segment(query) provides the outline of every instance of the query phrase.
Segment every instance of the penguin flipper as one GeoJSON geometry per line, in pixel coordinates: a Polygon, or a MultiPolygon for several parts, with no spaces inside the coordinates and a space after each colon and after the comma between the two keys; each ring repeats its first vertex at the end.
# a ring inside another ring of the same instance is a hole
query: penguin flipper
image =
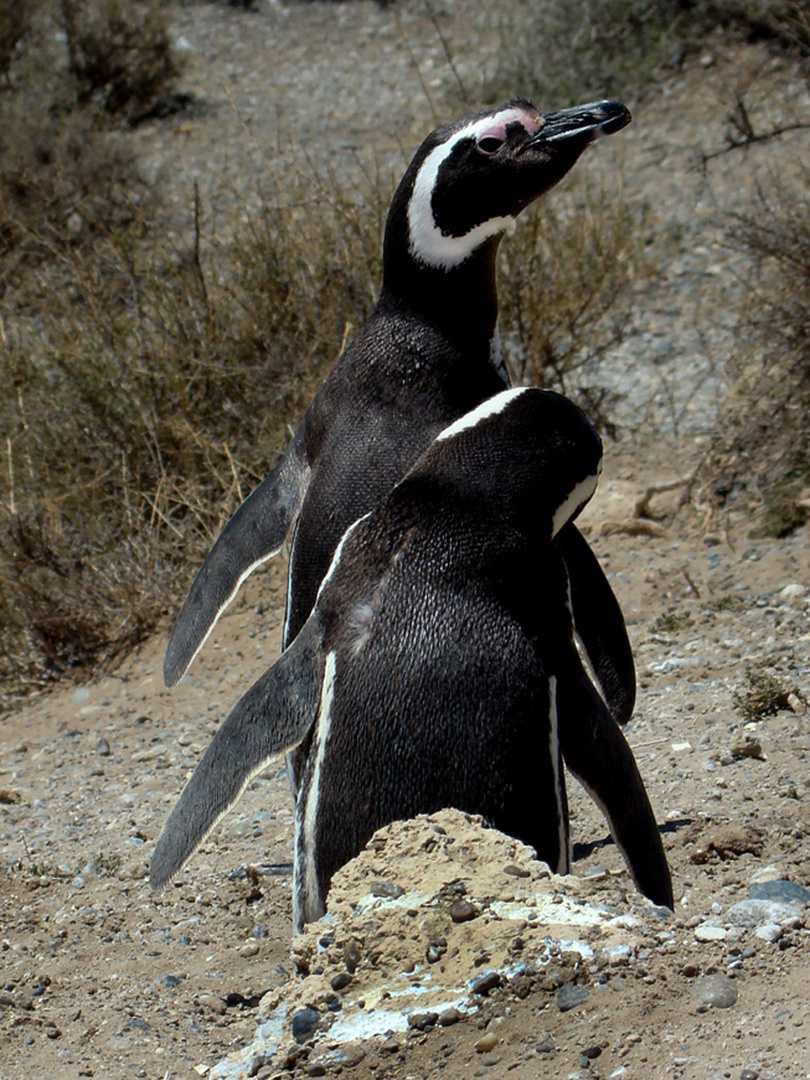
{"type": "Polygon", "coordinates": [[[173,877],[210,833],[221,818],[238,800],[251,780],[265,769],[276,756],[300,744],[315,718],[320,698],[324,663],[320,649],[322,634],[318,620],[313,615],[292,644],[269,670],[257,680],[236,704],[220,727],[166,821],[151,859],[150,884],[153,889],[160,889],[173,877]]]}
{"type": "Polygon", "coordinates": [[[615,722],[623,726],[632,716],[636,694],[636,677],[633,656],[622,612],[607,578],[589,544],[574,524],[568,524],[557,535],[553,543],[564,558],[570,583],[574,629],[615,722]]]}
{"type": "Polygon", "coordinates": [[[299,515],[310,479],[310,470],[301,446],[304,440],[297,435],[286,455],[269,476],[249,495],[226,525],[198,572],[172,629],[164,662],[164,680],[167,687],[173,687],[185,673],[204,644],[221,614],[234,598],[243,581],[261,564],[279,552],[299,515]]]}
{"type": "Polygon", "coordinates": [[[632,751],[621,730],[614,721],[582,667],[577,663],[558,684],[559,738],[566,766],[592,797],[606,817],[613,837],[640,892],[657,904],[673,909],[673,893],[670,873],[654,814],[632,751]]]}

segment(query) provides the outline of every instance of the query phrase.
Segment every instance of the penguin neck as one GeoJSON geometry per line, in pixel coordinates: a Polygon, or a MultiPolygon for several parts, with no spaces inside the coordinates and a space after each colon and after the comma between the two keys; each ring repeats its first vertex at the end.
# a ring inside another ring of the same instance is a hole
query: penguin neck
{"type": "Polygon", "coordinates": [[[493,237],[484,242],[464,262],[450,269],[432,267],[421,262],[408,252],[404,244],[394,244],[387,235],[384,256],[384,267],[380,302],[413,312],[440,330],[450,343],[469,358],[479,353],[488,358],[497,323],[498,307],[496,280],[496,260],[500,236],[493,237]]]}

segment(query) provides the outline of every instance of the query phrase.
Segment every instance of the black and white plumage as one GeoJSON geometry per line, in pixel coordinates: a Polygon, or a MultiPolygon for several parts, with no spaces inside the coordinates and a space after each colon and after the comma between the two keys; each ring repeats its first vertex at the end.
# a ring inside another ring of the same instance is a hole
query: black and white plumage
{"type": "Polygon", "coordinates": [[[311,614],[292,644],[240,700],[221,726],[164,827],[152,860],[150,882],[160,888],[179,869],[249,783],[276,755],[304,745],[296,810],[294,917],[296,929],[321,915],[333,873],[361,850],[376,829],[392,821],[448,806],[483,815],[490,823],[528,843],[558,873],[569,868],[568,818],[562,757],[596,796],[640,889],[658,903],[673,905],[669,873],[653,814],[631,752],[583,668],[574,642],[566,564],[554,541],[593,493],[601,463],[600,438],[575,406],[557,394],[526,388],[503,391],[445,429],[378,508],[353,524],[340,541],[311,614]]]}
{"type": "MultiPolygon", "coordinates": [[[[495,258],[501,237],[522,210],[561,179],[595,138],[621,129],[631,118],[620,102],[604,101],[542,116],[529,102],[517,99],[497,108],[438,128],[422,143],[401,182],[390,207],[384,242],[384,274],[378,305],[315,395],[283,460],[246,500],[226,526],[197,575],[173,629],[164,664],[165,682],[172,687],[184,673],[245,578],[293,536],[284,642],[289,644],[305,623],[340,538],[351,523],[377,506],[439,431],[509,382],[497,351],[495,258]]],[[[587,543],[571,525],[555,541],[570,570],[576,630],[614,718],[621,724],[630,718],[635,698],[635,671],[622,616],[609,585],[587,543]]]]}

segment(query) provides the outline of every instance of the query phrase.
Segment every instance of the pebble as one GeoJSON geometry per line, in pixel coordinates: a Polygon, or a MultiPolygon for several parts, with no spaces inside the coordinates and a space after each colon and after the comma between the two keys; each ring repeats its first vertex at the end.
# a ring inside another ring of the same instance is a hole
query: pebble
{"type": "Polygon", "coordinates": [[[740,1080],[758,1080],[759,1074],[756,1070],[746,1068],[742,1070],[740,1076],[740,1080]]]}
{"type": "Polygon", "coordinates": [[[796,916],[800,908],[795,902],[786,903],[768,900],[753,900],[740,901],[740,902],[731,906],[726,913],[726,920],[729,925],[747,928],[753,928],[772,923],[782,923],[796,916]]]}
{"type": "Polygon", "coordinates": [[[257,955],[260,950],[260,946],[255,941],[244,944],[239,950],[240,957],[249,958],[257,955]]]}
{"type": "Polygon", "coordinates": [[[439,1018],[438,1013],[432,1011],[412,1012],[408,1017],[408,1025],[416,1030],[423,1031],[435,1025],[439,1018]]]}
{"type": "Polygon", "coordinates": [[[495,971],[488,971],[483,973],[472,982],[471,989],[473,993],[481,995],[487,995],[489,991],[501,985],[502,981],[502,977],[500,973],[495,971]]]}
{"type": "Polygon", "coordinates": [[[765,882],[752,884],[749,888],[749,899],[755,900],[773,901],[783,903],[791,903],[796,902],[805,903],[810,902],[810,890],[795,882],[785,879],[779,879],[765,882]]]}
{"type": "Polygon", "coordinates": [[[226,1005],[220,998],[214,995],[207,994],[200,996],[197,1000],[198,1005],[206,1009],[219,1015],[223,1015],[226,1011],[226,1005]]]}
{"type": "Polygon", "coordinates": [[[103,737],[99,737],[96,744],[96,753],[100,756],[111,756],[111,750],[110,745],[107,739],[103,737]]]}
{"type": "Polygon", "coordinates": [[[498,1042],[498,1036],[493,1032],[488,1032],[475,1043],[476,1052],[480,1054],[486,1053],[494,1049],[498,1042]]]}
{"type": "Polygon", "coordinates": [[[331,989],[334,991],[338,991],[343,989],[350,985],[352,981],[352,975],[347,972],[342,972],[333,977],[330,982],[331,989]]]}
{"type": "Polygon", "coordinates": [[[452,1006],[440,1012],[438,1021],[441,1026],[445,1027],[453,1025],[462,1019],[462,1013],[455,1007],[452,1006]]]}
{"type": "Polygon", "coordinates": [[[405,889],[394,882],[385,880],[386,881],[378,881],[371,883],[370,892],[372,896],[380,898],[397,899],[405,894],[405,889]]]}
{"type": "Polygon", "coordinates": [[[692,994],[700,1005],[710,1008],[729,1008],[736,1003],[738,992],[733,980],[722,974],[716,974],[705,976],[697,980],[691,989],[692,994]]]}
{"type": "Polygon", "coordinates": [[[349,1044],[336,1049],[330,1050],[308,1059],[308,1074],[318,1076],[331,1075],[343,1069],[355,1068],[365,1058],[365,1052],[360,1046],[349,1044]],[[313,1067],[318,1071],[312,1072],[313,1067]],[[323,1072],[318,1070],[323,1067],[323,1072]]]}
{"type": "Polygon", "coordinates": [[[449,913],[452,921],[456,923],[462,923],[473,919],[479,914],[479,910],[471,903],[465,899],[458,899],[450,906],[449,913]]]}
{"type": "Polygon", "coordinates": [[[782,927],[776,923],[770,923],[757,927],[754,932],[754,936],[769,943],[776,943],[782,936],[782,927]]]}
{"type": "Polygon", "coordinates": [[[694,935],[697,941],[702,942],[723,941],[728,935],[728,931],[723,928],[707,924],[701,924],[695,928],[694,935]]]}
{"type": "Polygon", "coordinates": [[[320,1019],[320,1015],[318,1011],[310,1007],[306,1007],[296,1012],[292,1017],[291,1028],[292,1035],[296,1042],[303,1043],[312,1036],[316,1029],[320,1019]]]}
{"type": "Polygon", "coordinates": [[[559,989],[556,996],[557,1005],[561,1013],[565,1012],[576,1007],[589,997],[589,991],[584,987],[573,985],[565,985],[559,989]]]}
{"type": "Polygon", "coordinates": [[[801,600],[807,595],[808,591],[807,587],[800,583],[790,583],[780,590],[779,596],[780,600],[790,603],[796,600],[801,600]]]}

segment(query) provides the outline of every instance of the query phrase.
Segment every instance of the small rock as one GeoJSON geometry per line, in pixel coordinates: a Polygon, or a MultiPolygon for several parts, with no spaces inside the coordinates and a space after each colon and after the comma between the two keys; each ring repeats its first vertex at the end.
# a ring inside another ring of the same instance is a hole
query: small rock
{"type": "Polygon", "coordinates": [[[257,955],[260,950],[260,946],[255,941],[244,944],[239,951],[240,955],[244,958],[249,958],[257,955]]]}
{"type": "Polygon", "coordinates": [[[99,737],[96,744],[96,753],[100,756],[106,757],[111,755],[111,750],[110,745],[106,738],[102,737],[99,737]]]}
{"type": "Polygon", "coordinates": [[[807,595],[808,591],[807,587],[800,583],[790,583],[780,591],[779,596],[780,600],[789,603],[802,599],[807,595]]]}
{"type": "Polygon", "coordinates": [[[779,924],[773,923],[769,923],[758,927],[754,932],[754,936],[769,943],[776,943],[782,936],[782,928],[779,924]]]}
{"type": "Polygon", "coordinates": [[[505,874],[519,878],[529,878],[531,875],[528,869],[519,867],[515,865],[511,864],[504,867],[504,872],[505,874]]]}
{"type": "Polygon", "coordinates": [[[436,1024],[439,1018],[438,1013],[431,1011],[411,1013],[408,1017],[408,1023],[409,1027],[422,1031],[426,1030],[436,1024]]]}
{"type": "Polygon", "coordinates": [[[365,1058],[365,1051],[359,1046],[351,1044],[324,1052],[308,1059],[308,1074],[317,1076],[334,1075],[342,1069],[350,1069],[358,1065],[365,1058]],[[313,1067],[316,1071],[312,1072],[313,1067]]]}
{"type": "Polygon", "coordinates": [[[310,1007],[306,1007],[296,1012],[292,1017],[291,1028],[292,1035],[296,1042],[303,1043],[312,1036],[316,1029],[320,1019],[320,1015],[318,1011],[310,1007]]]}
{"type": "Polygon", "coordinates": [[[720,941],[725,939],[728,935],[728,931],[722,928],[708,924],[701,924],[695,928],[694,935],[697,941],[704,942],[720,941]]]}
{"type": "Polygon", "coordinates": [[[794,901],[788,903],[766,900],[745,900],[731,906],[726,913],[726,920],[729,925],[747,928],[752,928],[770,923],[776,923],[780,924],[796,916],[802,907],[794,901]]]}
{"type": "Polygon", "coordinates": [[[479,1039],[475,1044],[475,1049],[477,1053],[482,1054],[491,1051],[498,1043],[498,1036],[493,1032],[488,1032],[479,1039]]]}
{"type": "Polygon", "coordinates": [[[338,991],[343,989],[350,985],[352,981],[352,975],[347,972],[342,972],[333,977],[330,982],[331,989],[334,991],[338,991]]]}
{"type": "Polygon", "coordinates": [[[753,884],[749,888],[749,899],[754,900],[764,900],[785,903],[797,902],[805,903],[810,902],[810,890],[795,882],[785,879],[779,879],[753,884]]]}
{"type": "Polygon", "coordinates": [[[362,957],[362,953],[359,944],[354,941],[348,941],[344,947],[343,956],[344,962],[347,970],[350,974],[354,974],[359,963],[362,957]]]}
{"type": "Polygon", "coordinates": [[[589,997],[589,992],[586,988],[571,984],[563,986],[558,990],[556,998],[558,1007],[561,1012],[565,1012],[576,1007],[589,997]]]}
{"type": "Polygon", "coordinates": [[[756,1070],[746,1068],[742,1070],[740,1076],[740,1080],[758,1080],[759,1074],[756,1070]]]}
{"type": "Polygon", "coordinates": [[[738,994],[737,988],[733,981],[723,974],[716,974],[705,976],[697,980],[690,990],[700,1005],[710,1008],[729,1008],[735,1004],[738,994]]]}
{"type": "Polygon", "coordinates": [[[758,740],[751,738],[746,738],[743,742],[732,745],[730,749],[730,753],[733,759],[738,760],[744,758],[750,758],[760,760],[766,760],[761,744],[758,740]]]}
{"type": "Polygon", "coordinates": [[[473,993],[481,995],[487,995],[493,989],[500,986],[502,982],[502,977],[500,973],[495,971],[488,971],[483,973],[472,982],[471,989],[473,993]]]}
{"type": "Polygon", "coordinates": [[[206,994],[199,997],[196,1002],[199,1006],[204,1008],[219,1015],[223,1015],[226,1011],[226,1005],[220,998],[214,995],[206,994]]]}
{"type": "Polygon", "coordinates": [[[554,1048],[552,1044],[549,1041],[545,1040],[536,1046],[536,1052],[540,1054],[545,1054],[553,1052],[554,1048]]]}
{"type": "Polygon", "coordinates": [[[397,899],[405,894],[405,889],[394,882],[385,880],[387,881],[378,881],[371,883],[370,892],[372,896],[380,898],[397,899]]]}
{"type": "Polygon", "coordinates": [[[450,917],[454,922],[459,923],[465,922],[475,918],[479,914],[479,910],[467,900],[462,898],[455,901],[451,906],[449,910],[450,917]]]}
{"type": "Polygon", "coordinates": [[[438,1022],[441,1026],[445,1027],[453,1025],[461,1020],[462,1014],[456,1007],[449,1007],[441,1012],[439,1015],[438,1022]]]}

